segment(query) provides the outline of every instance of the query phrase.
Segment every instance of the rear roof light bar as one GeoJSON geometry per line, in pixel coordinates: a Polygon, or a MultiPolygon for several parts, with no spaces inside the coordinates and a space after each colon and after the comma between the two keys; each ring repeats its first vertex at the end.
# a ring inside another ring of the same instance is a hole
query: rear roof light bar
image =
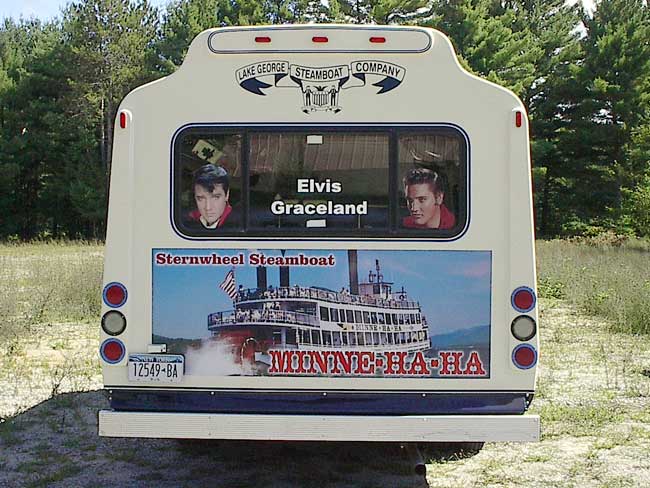
{"type": "MultiPolygon", "coordinates": [[[[369,43],[379,43],[381,44],[386,43],[386,37],[380,36],[373,36],[369,38],[369,43]]],[[[326,36],[312,36],[312,42],[317,43],[325,43],[329,42],[329,38],[326,36]]],[[[255,43],[271,43],[271,37],[267,36],[255,36],[255,43]]]]}
{"type": "Polygon", "coordinates": [[[396,27],[320,25],[316,26],[304,25],[303,26],[247,27],[216,29],[208,35],[208,49],[215,54],[236,54],[265,52],[284,53],[421,53],[430,50],[435,38],[428,30],[412,27],[396,27]]]}

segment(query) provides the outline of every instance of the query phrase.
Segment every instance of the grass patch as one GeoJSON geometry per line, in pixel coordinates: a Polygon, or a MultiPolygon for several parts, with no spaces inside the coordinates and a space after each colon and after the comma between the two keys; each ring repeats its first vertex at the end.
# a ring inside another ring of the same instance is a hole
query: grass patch
{"type": "Polygon", "coordinates": [[[101,288],[103,257],[103,245],[99,243],[71,242],[38,242],[22,244],[0,244],[0,316],[2,320],[0,327],[0,383],[7,394],[0,396],[0,415],[14,414],[18,410],[64,392],[85,390],[96,384],[99,371],[99,362],[96,356],[96,341],[101,304],[101,288]]]}
{"type": "Polygon", "coordinates": [[[542,433],[544,438],[551,438],[561,436],[567,436],[578,437],[599,435],[601,430],[608,425],[622,422],[625,416],[621,409],[614,403],[607,404],[597,403],[590,404],[580,403],[573,405],[547,402],[539,410],[544,428],[542,433]]]}
{"type": "Polygon", "coordinates": [[[23,335],[35,324],[60,321],[92,322],[98,320],[101,307],[101,285],[103,262],[103,243],[71,242],[38,242],[21,244],[0,244],[0,315],[3,319],[3,326],[0,330],[0,340],[8,350],[19,341],[23,335]]]}
{"type": "Polygon", "coordinates": [[[152,472],[141,474],[136,476],[136,479],[142,481],[155,481],[164,480],[165,476],[161,473],[158,471],[154,471],[152,472]]]}
{"type": "Polygon", "coordinates": [[[541,297],[566,300],[588,314],[606,317],[615,331],[635,334],[650,334],[650,246],[650,242],[645,240],[603,237],[597,239],[537,241],[536,245],[538,260],[538,291],[541,297]]]}
{"type": "Polygon", "coordinates": [[[0,419],[0,442],[6,446],[10,447],[20,443],[20,438],[19,433],[24,427],[19,423],[14,420],[10,420],[0,419]]]}
{"type": "Polygon", "coordinates": [[[116,461],[120,461],[137,466],[144,468],[153,466],[155,462],[151,459],[145,455],[143,453],[142,449],[134,448],[125,448],[110,454],[110,459],[116,461]]]}
{"type": "Polygon", "coordinates": [[[58,482],[77,475],[82,471],[81,467],[68,462],[58,467],[55,471],[35,480],[28,482],[25,486],[29,488],[35,488],[46,487],[53,483],[58,482]]]}

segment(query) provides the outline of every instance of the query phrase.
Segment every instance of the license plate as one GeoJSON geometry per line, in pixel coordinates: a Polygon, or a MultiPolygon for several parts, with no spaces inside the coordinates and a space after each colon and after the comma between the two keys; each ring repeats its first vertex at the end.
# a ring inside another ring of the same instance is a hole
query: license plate
{"type": "Polygon", "coordinates": [[[129,381],[150,382],[181,382],[184,372],[184,357],[180,355],[135,354],[129,356],[128,367],[129,381]]]}

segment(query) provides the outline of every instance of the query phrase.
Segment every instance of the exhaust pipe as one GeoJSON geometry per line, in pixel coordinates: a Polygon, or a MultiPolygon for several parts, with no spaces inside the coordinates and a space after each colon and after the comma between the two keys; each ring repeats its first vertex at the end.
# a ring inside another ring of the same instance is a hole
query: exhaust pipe
{"type": "Polygon", "coordinates": [[[410,461],[413,465],[415,474],[422,476],[426,476],[426,465],[424,461],[421,453],[416,443],[407,443],[400,446],[405,452],[410,461]]]}

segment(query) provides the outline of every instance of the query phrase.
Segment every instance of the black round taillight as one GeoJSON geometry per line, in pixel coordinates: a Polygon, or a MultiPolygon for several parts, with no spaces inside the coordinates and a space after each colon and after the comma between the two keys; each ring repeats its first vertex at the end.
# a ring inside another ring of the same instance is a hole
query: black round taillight
{"type": "Polygon", "coordinates": [[[113,310],[104,314],[101,320],[101,326],[105,333],[112,336],[116,336],[120,334],[125,330],[127,323],[125,316],[121,312],[113,310]]]}

